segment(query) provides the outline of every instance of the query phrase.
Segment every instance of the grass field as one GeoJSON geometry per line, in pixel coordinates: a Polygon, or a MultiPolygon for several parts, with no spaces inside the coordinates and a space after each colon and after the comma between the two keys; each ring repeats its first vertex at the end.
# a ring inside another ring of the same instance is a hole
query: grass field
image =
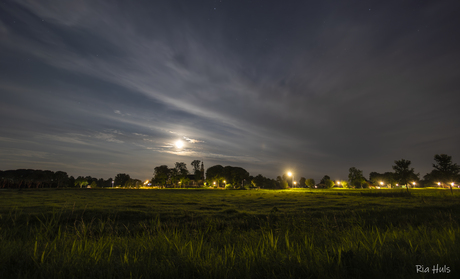
{"type": "Polygon", "coordinates": [[[91,189],[49,189],[45,190],[0,190],[0,278],[410,278],[460,278],[460,192],[443,190],[411,190],[409,194],[403,190],[254,190],[248,191],[185,189],[156,190],[91,189]],[[433,265],[443,269],[433,271],[433,265]]]}

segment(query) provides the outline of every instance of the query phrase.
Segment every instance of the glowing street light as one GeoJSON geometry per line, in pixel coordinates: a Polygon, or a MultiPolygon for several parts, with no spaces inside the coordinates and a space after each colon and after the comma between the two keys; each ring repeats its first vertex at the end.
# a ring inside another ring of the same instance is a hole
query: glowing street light
{"type": "Polygon", "coordinates": [[[416,184],[415,182],[412,182],[413,186],[414,188],[416,184]]]}
{"type": "Polygon", "coordinates": [[[296,181],[294,181],[294,186],[296,186],[296,181]]]}
{"type": "Polygon", "coordinates": [[[292,186],[293,179],[293,175],[290,171],[286,174],[290,177],[291,177],[291,184],[292,186]]]}
{"type": "Polygon", "coordinates": [[[437,183],[439,187],[441,184],[440,182],[437,183]]]}

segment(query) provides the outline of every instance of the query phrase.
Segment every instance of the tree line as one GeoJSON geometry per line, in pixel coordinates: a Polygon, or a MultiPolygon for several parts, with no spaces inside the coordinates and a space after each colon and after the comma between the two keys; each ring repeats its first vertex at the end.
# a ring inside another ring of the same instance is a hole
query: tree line
{"type": "Polygon", "coordinates": [[[54,172],[49,170],[18,169],[16,170],[12,170],[0,171],[0,188],[61,188],[65,187],[86,188],[97,188],[119,186],[133,188],[142,186],[142,180],[131,178],[128,174],[120,173],[116,175],[115,179],[109,178],[110,179],[97,178],[89,176],[78,176],[77,178],[70,176],[65,172],[59,171],[54,172]]]}
{"type": "MultiPolygon", "coordinates": [[[[349,170],[348,180],[334,181],[326,174],[317,185],[313,179],[306,179],[302,177],[299,182],[299,187],[322,188],[342,187],[345,188],[368,188],[372,186],[393,188],[398,187],[409,189],[411,187],[431,187],[435,186],[453,189],[451,188],[460,181],[460,166],[452,161],[452,157],[446,154],[436,154],[434,157],[433,170],[425,175],[420,180],[420,174],[415,172],[414,168],[411,167],[411,161],[404,159],[394,161],[392,168],[393,172],[377,173],[379,172],[371,172],[368,180],[364,176],[362,171],[352,166],[349,170]]],[[[287,186],[289,180],[284,174],[283,177],[276,178],[280,180],[287,186]]]]}
{"type": "Polygon", "coordinates": [[[166,165],[158,166],[154,168],[153,178],[150,181],[152,185],[163,187],[177,188],[192,187],[208,187],[232,189],[259,188],[270,189],[282,189],[287,187],[282,180],[269,179],[259,174],[259,175],[255,177],[250,175],[248,171],[241,167],[215,165],[210,167],[204,172],[203,166],[199,167],[202,162],[199,160],[195,160],[190,164],[193,168],[192,174],[189,173],[187,166],[184,162],[176,162],[174,167],[170,168],[166,165]]]}
{"type": "Polygon", "coordinates": [[[187,169],[187,165],[183,162],[176,162],[174,167],[170,168],[166,165],[154,167],[153,178],[149,181],[143,182],[138,179],[131,178],[129,174],[121,173],[117,174],[114,179],[95,178],[90,176],[79,176],[75,178],[62,171],[57,171],[24,169],[0,171],[0,188],[50,188],[73,187],[83,188],[110,187],[117,187],[138,188],[146,183],[153,186],[181,188],[186,187],[200,187],[205,186],[216,187],[224,187],[228,189],[254,188],[271,189],[284,189],[294,187],[323,188],[341,187],[346,188],[368,188],[372,186],[393,188],[398,187],[429,187],[433,186],[448,187],[452,190],[453,184],[460,181],[460,168],[458,164],[452,162],[452,157],[445,154],[435,154],[434,159],[433,170],[420,179],[420,174],[415,172],[414,168],[411,168],[411,161],[403,159],[395,161],[392,167],[393,171],[383,173],[371,172],[368,180],[364,176],[362,171],[352,166],[349,170],[348,180],[335,181],[326,174],[317,185],[314,179],[310,178],[300,177],[299,181],[295,181],[285,173],[274,180],[260,175],[252,176],[243,168],[239,167],[216,165],[208,168],[204,174],[203,163],[199,160],[191,161],[192,173],[187,169]]]}

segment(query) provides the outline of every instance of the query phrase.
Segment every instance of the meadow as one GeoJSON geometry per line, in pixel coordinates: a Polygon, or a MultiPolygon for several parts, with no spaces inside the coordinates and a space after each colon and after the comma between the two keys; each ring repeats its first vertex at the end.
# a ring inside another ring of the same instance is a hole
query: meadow
{"type": "Polygon", "coordinates": [[[311,190],[307,189],[269,190],[165,189],[160,190],[126,189],[40,189],[36,190],[0,190],[0,278],[390,278],[460,278],[460,191],[430,189],[394,190],[311,190]]]}

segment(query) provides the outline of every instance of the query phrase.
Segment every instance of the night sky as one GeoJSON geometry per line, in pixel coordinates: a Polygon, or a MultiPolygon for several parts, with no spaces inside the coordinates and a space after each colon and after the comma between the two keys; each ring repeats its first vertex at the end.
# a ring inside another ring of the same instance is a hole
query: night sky
{"type": "Polygon", "coordinates": [[[190,170],[192,160],[203,160],[206,168],[216,164],[244,167],[252,175],[260,174],[272,178],[291,170],[297,180],[301,176],[319,181],[326,173],[333,179],[347,179],[349,167],[361,169],[367,178],[371,171],[388,172],[396,159],[408,159],[421,176],[432,170],[434,154],[449,154],[457,164],[460,160],[460,1],[389,0],[385,1],[246,1],[227,0],[217,1],[113,1],[16,0],[0,1],[0,170],[23,168],[61,170],[75,176],[113,177],[118,173],[126,173],[135,178],[148,179],[152,177],[154,167],[164,164],[173,167],[175,162],[185,162],[190,170]],[[173,144],[180,139],[186,144],[181,150],[173,144]]]}

